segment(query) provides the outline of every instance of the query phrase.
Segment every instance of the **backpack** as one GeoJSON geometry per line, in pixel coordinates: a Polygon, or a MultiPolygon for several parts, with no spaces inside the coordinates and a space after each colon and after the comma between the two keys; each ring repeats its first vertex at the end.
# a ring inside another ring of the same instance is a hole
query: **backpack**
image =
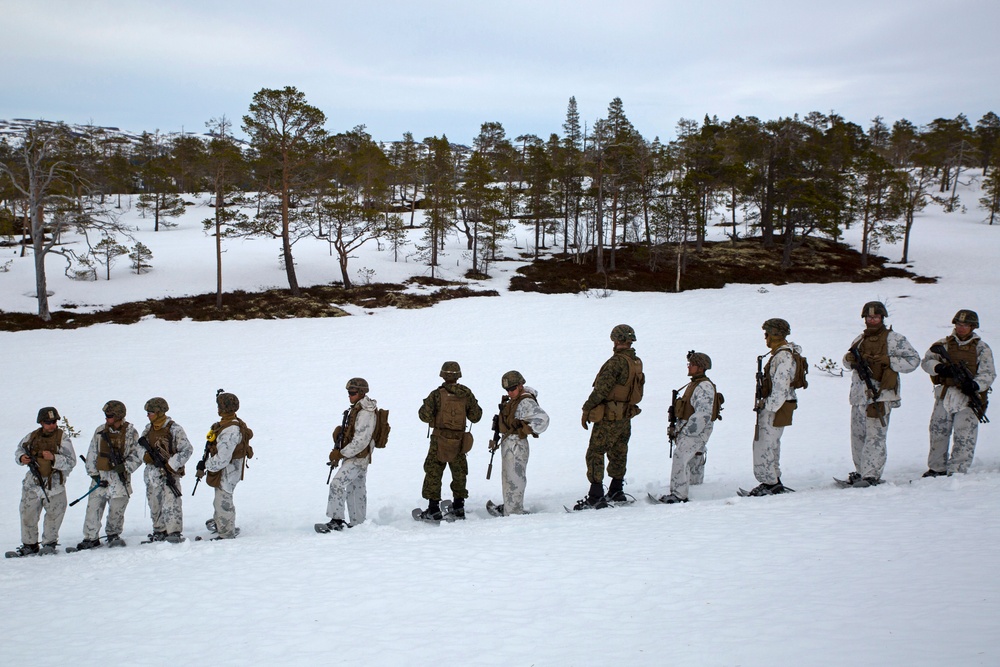
{"type": "Polygon", "coordinates": [[[790,385],[792,389],[803,389],[808,388],[807,373],[808,375],[808,362],[806,358],[792,350],[791,352],[796,365],[796,370],[790,385]]]}
{"type": "Polygon", "coordinates": [[[378,408],[376,411],[376,424],[373,435],[373,443],[376,448],[385,448],[387,443],[391,427],[388,421],[389,410],[378,408]]]}
{"type": "Polygon", "coordinates": [[[716,421],[722,419],[721,413],[723,409],[723,405],[725,400],[724,395],[716,389],[711,416],[711,421],[716,421]]]}

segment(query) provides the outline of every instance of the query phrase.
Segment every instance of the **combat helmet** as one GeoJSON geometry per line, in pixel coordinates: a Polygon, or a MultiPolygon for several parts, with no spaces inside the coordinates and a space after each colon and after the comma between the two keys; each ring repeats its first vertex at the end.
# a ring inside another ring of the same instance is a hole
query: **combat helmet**
{"type": "Polygon", "coordinates": [[[501,383],[503,389],[510,390],[524,384],[525,380],[521,373],[515,370],[510,370],[502,376],[501,383]]]}
{"type": "Polygon", "coordinates": [[[634,342],[637,340],[635,332],[633,328],[626,324],[619,324],[613,328],[610,334],[610,340],[617,342],[634,342]]]}
{"type": "Polygon", "coordinates": [[[126,414],[126,407],[123,402],[116,400],[110,400],[104,404],[102,410],[106,417],[111,417],[120,420],[125,418],[126,414]]]}
{"type": "Polygon", "coordinates": [[[348,380],[345,388],[349,391],[355,391],[366,396],[369,391],[369,383],[363,378],[355,377],[348,380]]]}
{"type": "Polygon", "coordinates": [[[687,353],[687,360],[689,363],[699,367],[706,371],[712,369],[712,363],[710,357],[706,354],[692,350],[687,353]]]}
{"type": "Polygon", "coordinates": [[[763,323],[762,330],[771,335],[777,335],[783,337],[790,335],[790,325],[786,320],[779,318],[770,318],[763,323]]]}
{"type": "Polygon", "coordinates": [[[445,361],[441,367],[440,376],[441,377],[447,380],[456,380],[462,377],[461,367],[457,361],[445,361]]]}
{"type": "Polygon", "coordinates": [[[144,410],[149,413],[165,414],[169,409],[167,401],[161,397],[154,397],[147,401],[144,406],[144,410]]]}
{"type": "Polygon", "coordinates": [[[60,415],[55,407],[44,407],[38,411],[36,422],[41,425],[45,421],[60,420],[60,415]]]}
{"type": "Polygon", "coordinates": [[[975,311],[967,309],[962,309],[957,312],[952,321],[953,324],[965,324],[970,326],[974,329],[980,326],[978,315],[975,311]]]}
{"type": "Polygon", "coordinates": [[[878,314],[884,318],[888,317],[888,313],[884,304],[879,301],[870,301],[863,306],[861,314],[862,318],[878,314]]]}
{"type": "Polygon", "coordinates": [[[234,394],[220,391],[217,394],[216,400],[218,409],[220,413],[234,413],[238,411],[240,406],[238,397],[234,394]]]}

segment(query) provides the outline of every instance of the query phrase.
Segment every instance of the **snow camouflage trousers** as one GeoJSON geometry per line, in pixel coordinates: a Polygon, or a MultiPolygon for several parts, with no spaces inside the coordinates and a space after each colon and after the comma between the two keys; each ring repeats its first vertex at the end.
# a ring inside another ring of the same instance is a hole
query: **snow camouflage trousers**
{"type": "Polygon", "coordinates": [[[703,482],[705,454],[707,443],[711,434],[711,429],[707,429],[697,436],[679,435],[677,439],[672,461],[670,487],[670,492],[678,498],[688,499],[689,485],[703,482]],[[695,481],[696,473],[700,479],[695,481]]]}
{"type": "Polygon", "coordinates": [[[526,439],[510,437],[506,437],[501,444],[502,468],[501,482],[502,486],[504,510],[504,515],[523,514],[524,510],[524,497],[526,486],[526,469],[529,457],[529,446],[526,439]]]}
{"type": "Polygon", "coordinates": [[[607,473],[613,479],[623,479],[626,475],[628,447],[631,431],[631,422],[629,418],[615,421],[602,421],[593,424],[591,435],[585,458],[587,466],[587,479],[593,484],[603,484],[605,470],[604,457],[607,456],[607,473]]]}
{"type": "Polygon", "coordinates": [[[128,496],[110,497],[110,487],[96,489],[88,498],[83,534],[85,540],[96,540],[99,536],[102,518],[106,505],[108,510],[106,528],[106,535],[120,535],[123,531],[125,511],[129,501],[128,496]]]}
{"type": "Polygon", "coordinates": [[[368,465],[367,459],[352,459],[343,461],[330,483],[326,515],[331,519],[346,521],[345,506],[352,525],[357,525],[366,521],[367,509],[367,495],[366,484],[368,465]]]}
{"type": "Polygon", "coordinates": [[[753,463],[754,475],[758,482],[768,484],[776,484],[780,478],[780,441],[784,428],[773,426],[775,412],[762,410],[758,413],[757,422],[757,437],[753,443],[753,463]]]}
{"type": "Polygon", "coordinates": [[[154,532],[164,532],[168,534],[181,533],[183,528],[182,496],[174,496],[161,475],[155,475],[147,478],[147,501],[150,511],[154,532]]]}
{"type": "Polygon", "coordinates": [[[217,531],[219,537],[226,539],[235,538],[236,520],[236,513],[233,498],[233,494],[226,491],[221,488],[216,488],[213,504],[214,514],[214,519],[217,531]]]}
{"type": "Polygon", "coordinates": [[[945,409],[943,401],[936,399],[929,424],[930,446],[928,460],[928,468],[940,473],[966,473],[972,464],[978,435],[979,421],[972,409],[967,407],[951,414],[945,409]],[[949,457],[949,443],[953,433],[953,442],[949,457]]]}
{"type": "Polygon", "coordinates": [[[54,544],[58,542],[59,531],[67,508],[67,499],[65,487],[60,486],[58,490],[48,491],[50,500],[46,501],[40,493],[36,493],[37,487],[33,489],[22,489],[22,496],[20,504],[21,530],[21,539],[23,544],[38,544],[38,525],[43,509],[45,513],[43,525],[42,544],[54,544]]]}
{"type": "Polygon", "coordinates": [[[886,404],[884,417],[885,427],[880,423],[879,418],[868,418],[866,405],[851,405],[851,441],[852,457],[856,472],[862,477],[881,478],[887,460],[887,448],[886,441],[890,415],[892,408],[886,404]]]}
{"type": "Polygon", "coordinates": [[[422,491],[422,498],[429,500],[441,500],[441,490],[444,471],[447,466],[450,470],[452,476],[451,489],[455,499],[464,499],[468,497],[467,485],[468,469],[468,460],[466,454],[459,452],[451,462],[446,463],[438,461],[437,436],[432,436],[429,451],[423,467],[425,474],[422,491]]]}

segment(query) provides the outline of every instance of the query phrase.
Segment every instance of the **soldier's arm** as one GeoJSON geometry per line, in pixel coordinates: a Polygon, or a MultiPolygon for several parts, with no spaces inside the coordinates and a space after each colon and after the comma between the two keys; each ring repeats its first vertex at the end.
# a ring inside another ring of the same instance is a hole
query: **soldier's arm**
{"type": "Polygon", "coordinates": [[[418,412],[418,417],[422,422],[430,424],[433,420],[434,416],[437,412],[438,394],[438,390],[434,389],[424,400],[421,407],[418,412]]]}
{"type": "Polygon", "coordinates": [[[921,364],[921,359],[918,353],[904,336],[900,335],[894,337],[893,345],[888,349],[890,360],[890,367],[898,373],[908,373],[913,371],[921,364]]]}

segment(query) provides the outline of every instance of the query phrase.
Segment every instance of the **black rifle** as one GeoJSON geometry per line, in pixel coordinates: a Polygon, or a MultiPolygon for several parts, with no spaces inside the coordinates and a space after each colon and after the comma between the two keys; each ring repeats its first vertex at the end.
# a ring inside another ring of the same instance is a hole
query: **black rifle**
{"type": "Polygon", "coordinates": [[[155,467],[162,470],[167,485],[175,497],[180,497],[182,494],[177,482],[176,478],[169,468],[166,460],[158,448],[153,446],[145,436],[140,436],[138,442],[146,451],[150,457],[155,467]]]}
{"type": "MultiPolygon", "coordinates": [[[[348,425],[350,412],[350,408],[349,408],[343,412],[343,417],[339,432],[336,432],[334,439],[335,446],[334,447],[335,450],[341,450],[344,445],[343,441],[343,437],[348,425]]],[[[329,484],[333,474],[333,470],[339,465],[339,460],[327,462],[330,467],[327,482],[329,484]]]]}
{"type": "Polygon", "coordinates": [[[45,482],[38,466],[37,460],[35,456],[31,454],[30,450],[26,448],[25,453],[29,460],[27,464],[32,474],[42,491],[46,501],[49,501],[49,497],[45,488],[45,482]]]}
{"type": "MultiPolygon", "coordinates": [[[[125,462],[123,457],[114,447],[105,429],[101,431],[101,436],[105,441],[108,447],[109,453],[107,457],[112,468],[117,474],[126,491],[127,496],[130,497],[128,480],[128,476],[125,470],[125,462]]],[[[100,452],[97,456],[100,457],[100,452]]]]}
{"type": "Polygon", "coordinates": [[[498,413],[493,416],[492,423],[493,437],[489,445],[491,455],[487,470],[486,479],[489,480],[491,476],[495,453],[499,446],[501,438],[500,429],[500,414],[505,404],[509,400],[509,396],[503,396],[498,406],[498,413]]]}
{"type": "Polygon", "coordinates": [[[968,399],[970,407],[981,423],[990,423],[985,414],[988,405],[984,403],[975,383],[973,375],[964,362],[957,363],[952,360],[945,347],[939,343],[931,346],[930,351],[942,358],[952,371],[952,375],[959,383],[959,388],[968,399]]]}
{"type": "MultiPolygon", "coordinates": [[[[762,361],[765,355],[759,355],[757,358],[757,368],[755,376],[755,396],[753,410],[759,414],[763,409],[765,397],[764,396],[764,374],[762,361]]],[[[759,436],[759,424],[755,424],[755,430],[754,441],[758,440],[759,436]]]]}
{"type": "Polygon", "coordinates": [[[202,458],[196,468],[196,481],[191,495],[194,496],[201,479],[205,474],[205,470],[204,466],[211,453],[210,451],[210,447],[214,442],[207,439],[202,458]]]}
{"type": "Polygon", "coordinates": [[[672,390],[671,402],[668,408],[668,428],[669,454],[668,458],[672,458],[672,453],[676,440],[676,432],[675,428],[677,420],[676,409],[676,405],[678,398],[679,390],[677,389],[672,390]]]}
{"type": "Polygon", "coordinates": [[[867,362],[862,356],[857,346],[852,346],[849,351],[854,360],[855,369],[866,386],[869,400],[875,407],[879,417],[880,424],[884,427],[885,423],[882,406],[878,405],[881,389],[876,387],[874,378],[872,376],[871,370],[867,362]]]}

